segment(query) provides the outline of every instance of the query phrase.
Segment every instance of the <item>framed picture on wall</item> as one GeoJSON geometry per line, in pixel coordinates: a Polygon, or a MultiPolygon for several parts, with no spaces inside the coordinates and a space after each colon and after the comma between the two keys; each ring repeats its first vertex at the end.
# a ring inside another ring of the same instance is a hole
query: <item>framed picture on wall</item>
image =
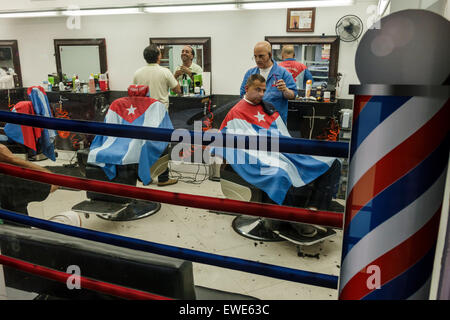
{"type": "Polygon", "coordinates": [[[315,16],[315,8],[291,8],[287,10],[287,27],[286,32],[314,32],[315,16]]]}

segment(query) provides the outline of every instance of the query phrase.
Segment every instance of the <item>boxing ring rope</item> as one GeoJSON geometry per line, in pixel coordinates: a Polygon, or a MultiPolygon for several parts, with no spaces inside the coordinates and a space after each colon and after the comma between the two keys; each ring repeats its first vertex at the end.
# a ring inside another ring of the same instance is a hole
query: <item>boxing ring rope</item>
{"type": "MultiPolygon", "coordinates": [[[[91,279],[78,275],[80,283],[80,287],[110,295],[126,299],[141,300],[173,300],[173,299],[164,297],[146,292],[96,280],[91,279]]],[[[65,284],[69,278],[74,276],[70,274],[34,264],[0,254],[0,264],[14,268],[25,272],[43,277],[52,280],[60,282],[65,284]]]]}
{"type": "Polygon", "coordinates": [[[337,276],[323,274],[305,271],[242,259],[225,256],[172,246],[106,233],[58,223],[50,221],[27,216],[9,211],[0,209],[0,218],[46,230],[84,239],[117,246],[171,257],[201,263],[262,275],[285,280],[330,288],[337,289],[337,276]]]}
{"type": "MultiPolygon", "coordinates": [[[[65,131],[69,131],[88,134],[103,135],[138,139],[143,140],[150,140],[170,142],[181,142],[172,140],[172,134],[175,130],[171,129],[144,127],[115,124],[108,124],[101,122],[97,122],[77,120],[71,120],[24,114],[4,111],[0,111],[0,121],[34,127],[65,131]]],[[[287,153],[298,153],[314,155],[347,158],[349,149],[348,143],[340,142],[317,141],[304,139],[284,137],[277,137],[279,148],[277,151],[287,153]]],[[[245,143],[243,145],[234,143],[233,148],[252,149],[258,150],[259,140],[259,136],[252,136],[217,133],[213,135],[222,135],[224,142],[228,140],[234,141],[243,139],[245,143]],[[258,143],[254,144],[250,143],[250,139],[254,139],[258,139],[258,143]]],[[[203,132],[190,131],[183,129],[178,132],[185,132],[190,134],[191,140],[190,144],[197,145],[209,145],[212,141],[204,141],[203,136],[203,132]]],[[[271,151],[271,144],[267,143],[267,151],[271,151]]]]}
{"type": "MultiPolygon", "coordinates": [[[[260,204],[234,200],[200,196],[193,198],[189,195],[141,188],[105,182],[46,173],[17,167],[5,164],[0,164],[0,172],[22,178],[73,188],[145,200],[155,201],[204,209],[214,209],[251,215],[269,217],[279,219],[325,225],[341,228],[343,223],[342,215],[330,212],[319,212],[303,209],[266,204],[260,204]]],[[[251,261],[158,244],[63,225],[18,214],[0,209],[1,218],[55,232],[119,246],[212,265],[253,273],[285,280],[337,289],[337,276],[309,272],[251,261]]],[[[109,135],[123,137],[164,141],[171,141],[171,137],[174,130],[117,125],[104,123],[50,118],[0,111],[0,120],[18,124],[57,130],[73,131],[81,133],[109,135]]],[[[326,156],[336,152],[341,156],[347,156],[348,144],[342,143],[305,140],[279,137],[279,152],[300,152],[326,156]]],[[[201,140],[202,133],[190,131],[190,136],[193,144],[198,144],[199,135],[201,143],[207,145],[211,142],[201,140]]],[[[227,135],[233,139],[245,139],[244,148],[251,148],[248,136],[236,135],[227,135]]]]}
{"type": "Polygon", "coordinates": [[[11,175],[17,177],[60,186],[84,190],[149,201],[154,201],[176,205],[192,207],[202,209],[210,209],[255,216],[321,225],[338,228],[342,228],[343,222],[342,214],[324,211],[315,211],[306,209],[283,206],[272,204],[266,204],[196,195],[194,198],[192,195],[125,185],[103,181],[94,180],[38,171],[19,167],[12,165],[0,163],[0,173],[11,175]]]}

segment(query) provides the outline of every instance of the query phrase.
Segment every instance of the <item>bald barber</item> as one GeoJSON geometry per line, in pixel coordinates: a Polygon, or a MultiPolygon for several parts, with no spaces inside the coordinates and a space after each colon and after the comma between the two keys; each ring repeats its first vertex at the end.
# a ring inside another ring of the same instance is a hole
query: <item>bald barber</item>
{"type": "Polygon", "coordinates": [[[272,58],[272,49],[270,43],[266,41],[262,41],[257,43],[254,48],[254,59],[256,63],[256,67],[252,68],[246,72],[240,88],[240,95],[242,98],[245,94],[245,85],[249,77],[253,74],[261,74],[266,80],[266,91],[262,100],[272,103],[279,113],[284,122],[287,126],[288,104],[288,100],[296,98],[297,92],[297,87],[291,74],[284,68],[278,65],[272,58]]]}
{"type": "Polygon", "coordinates": [[[295,82],[297,82],[297,77],[303,73],[303,83],[302,88],[305,88],[306,81],[309,80],[314,81],[311,72],[307,68],[307,66],[295,60],[295,51],[294,46],[290,45],[285,45],[282,49],[282,57],[283,61],[278,64],[283,67],[291,73],[293,77],[295,82]]]}

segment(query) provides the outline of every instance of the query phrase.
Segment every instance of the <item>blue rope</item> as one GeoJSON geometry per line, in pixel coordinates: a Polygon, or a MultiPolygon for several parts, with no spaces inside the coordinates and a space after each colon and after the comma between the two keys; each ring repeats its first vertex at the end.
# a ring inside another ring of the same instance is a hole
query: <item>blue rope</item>
{"type": "Polygon", "coordinates": [[[285,280],[329,288],[337,289],[338,277],[330,275],[304,271],[242,259],[212,254],[194,250],[155,243],[127,237],[71,226],[31,217],[13,212],[0,209],[0,218],[7,220],[66,235],[122,247],[176,258],[225,268],[237,270],[285,280]]]}
{"type": "MultiPolygon", "coordinates": [[[[5,111],[0,111],[0,121],[29,126],[65,131],[99,135],[103,135],[170,142],[185,142],[182,137],[177,141],[172,140],[173,129],[155,128],[114,124],[107,124],[102,122],[98,122],[78,120],[71,120],[31,115],[5,111]]],[[[349,147],[348,143],[342,142],[334,142],[283,137],[279,137],[279,152],[301,154],[347,158],[349,147]]],[[[218,133],[222,135],[224,143],[229,138],[231,141],[244,140],[242,147],[239,143],[234,143],[235,148],[250,149],[258,149],[259,141],[259,137],[256,136],[258,140],[256,144],[251,144],[249,139],[255,139],[255,136],[235,135],[218,133]]],[[[184,129],[186,134],[188,134],[191,140],[190,144],[196,144],[209,145],[212,141],[204,141],[202,132],[189,131],[184,129]]],[[[271,151],[270,139],[267,140],[267,151],[271,151]]]]}

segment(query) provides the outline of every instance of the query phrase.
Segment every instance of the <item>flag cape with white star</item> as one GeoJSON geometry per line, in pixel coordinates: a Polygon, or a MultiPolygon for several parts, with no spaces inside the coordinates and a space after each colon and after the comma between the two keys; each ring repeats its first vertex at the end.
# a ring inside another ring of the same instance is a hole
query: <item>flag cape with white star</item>
{"type": "MultiPolygon", "coordinates": [[[[216,156],[220,156],[225,159],[240,176],[249,183],[262,190],[277,204],[282,204],[290,187],[300,187],[308,184],[327,171],[336,158],[314,156],[274,152],[261,150],[261,144],[258,150],[249,150],[230,148],[214,148],[216,156]]],[[[221,124],[220,131],[228,134],[253,135],[272,137],[291,137],[278,112],[268,115],[261,105],[251,105],[242,98],[229,112],[221,124]]]]}
{"type": "MultiPolygon", "coordinates": [[[[138,173],[139,177],[144,185],[148,185],[151,181],[150,167],[158,160],[168,144],[167,142],[103,136],[96,136],[91,145],[87,163],[101,166],[107,176],[111,181],[116,175],[116,165],[139,164],[138,173]]],[[[124,97],[116,100],[112,103],[105,117],[105,123],[173,129],[173,127],[166,108],[164,104],[154,99],[146,97],[124,97]]]]}

